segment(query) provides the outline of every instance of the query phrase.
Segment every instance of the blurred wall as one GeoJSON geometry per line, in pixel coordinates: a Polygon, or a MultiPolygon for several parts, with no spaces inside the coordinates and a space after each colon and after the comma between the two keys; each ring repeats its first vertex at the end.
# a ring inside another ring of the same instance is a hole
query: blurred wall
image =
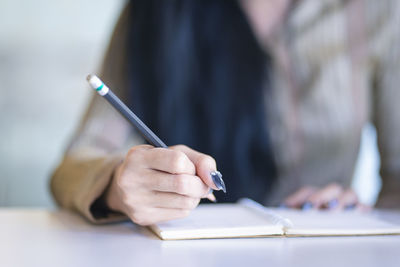
{"type": "Polygon", "coordinates": [[[48,182],[52,171],[60,159],[70,136],[76,126],[88,100],[89,92],[85,78],[88,73],[97,71],[112,30],[125,1],[121,0],[34,0],[0,0],[0,202],[0,206],[40,206],[51,207],[53,202],[49,193],[48,182]]]}

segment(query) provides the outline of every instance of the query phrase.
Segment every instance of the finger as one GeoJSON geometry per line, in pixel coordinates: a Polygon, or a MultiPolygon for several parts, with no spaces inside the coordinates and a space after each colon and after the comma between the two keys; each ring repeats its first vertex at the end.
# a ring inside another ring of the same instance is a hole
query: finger
{"type": "Polygon", "coordinates": [[[147,208],[145,209],[141,209],[127,212],[127,216],[135,223],[144,226],[150,225],[176,219],[182,218],[188,216],[191,210],[180,209],[158,208],[147,208]]]}
{"type": "Polygon", "coordinates": [[[191,210],[195,208],[196,208],[200,201],[200,198],[194,198],[174,193],[155,191],[148,199],[149,205],[156,208],[161,208],[184,209],[191,210]]]}
{"type": "Polygon", "coordinates": [[[206,198],[210,201],[214,203],[218,202],[217,201],[217,200],[214,194],[213,193],[209,193],[205,198],[206,198]]]}
{"type": "Polygon", "coordinates": [[[205,197],[209,193],[209,189],[202,181],[198,176],[183,174],[170,174],[156,171],[152,170],[149,178],[142,181],[145,186],[149,189],[153,191],[170,192],[191,197],[198,198],[205,197]]]}
{"type": "Polygon", "coordinates": [[[196,170],[196,174],[201,178],[203,182],[211,188],[215,190],[219,190],[221,189],[217,187],[213,181],[210,173],[217,170],[215,161],[212,157],[202,153],[196,151],[186,146],[182,145],[179,145],[171,147],[172,150],[179,151],[185,153],[195,166],[196,170]]]}
{"type": "Polygon", "coordinates": [[[324,208],[328,207],[328,206],[331,201],[337,201],[337,200],[341,194],[342,194],[343,190],[341,186],[337,184],[330,184],[322,189],[317,191],[310,196],[307,201],[307,202],[311,203],[312,207],[317,209],[324,208]]]}
{"type": "Polygon", "coordinates": [[[308,186],[306,186],[301,188],[294,193],[285,199],[284,204],[285,205],[292,208],[300,208],[307,200],[316,190],[314,187],[308,186]]]}
{"type": "Polygon", "coordinates": [[[156,170],[158,170],[173,174],[186,174],[195,175],[196,171],[195,165],[193,163],[184,152],[180,151],[163,148],[155,148],[146,151],[144,156],[147,167],[156,170]]]}
{"type": "Polygon", "coordinates": [[[339,196],[338,200],[338,204],[336,208],[334,208],[340,210],[347,209],[351,209],[355,208],[359,201],[358,200],[357,194],[351,189],[347,189],[339,196]]]}

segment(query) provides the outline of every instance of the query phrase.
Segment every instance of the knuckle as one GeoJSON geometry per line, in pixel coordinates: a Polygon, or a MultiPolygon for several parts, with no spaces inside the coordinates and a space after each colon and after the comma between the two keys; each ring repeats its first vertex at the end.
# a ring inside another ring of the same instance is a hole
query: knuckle
{"type": "Polygon", "coordinates": [[[134,223],[140,224],[141,220],[141,218],[140,214],[136,211],[131,211],[130,216],[129,216],[134,223]]]}
{"type": "Polygon", "coordinates": [[[126,205],[130,203],[131,202],[130,199],[129,195],[127,194],[123,191],[121,191],[120,196],[121,202],[125,204],[126,205]]]}
{"type": "Polygon", "coordinates": [[[175,192],[180,194],[184,194],[188,192],[189,188],[189,184],[188,181],[185,176],[181,175],[178,175],[174,180],[174,184],[175,192]]]}
{"type": "Polygon", "coordinates": [[[182,144],[177,144],[179,145],[175,145],[173,148],[177,150],[183,150],[189,148],[187,146],[182,144]]]}
{"type": "Polygon", "coordinates": [[[185,168],[186,163],[187,159],[185,154],[182,152],[176,151],[171,157],[171,161],[170,165],[172,170],[172,172],[177,173],[183,172],[183,171],[185,168]]]}
{"type": "Polygon", "coordinates": [[[140,155],[143,150],[144,149],[140,146],[135,146],[131,148],[130,148],[127,153],[126,157],[129,161],[130,160],[134,159],[138,157],[138,155],[140,155]]]}
{"type": "Polygon", "coordinates": [[[120,195],[121,202],[131,211],[129,212],[136,212],[137,208],[141,206],[144,203],[142,202],[140,197],[135,195],[130,192],[122,191],[120,195]]]}
{"type": "Polygon", "coordinates": [[[202,191],[202,197],[206,197],[207,196],[214,191],[211,191],[209,187],[205,186],[204,187],[202,191]]]}
{"type": "Polygon", "coordinates": [[[135,174],[131,174],[127,175],[122,175],[118,177],[114,177],[115,181],[114,182],[119,191],[127,192],[135,189],[135,188],[138,184],[138,182],[135,174]]]}
{"type": "Polygon", "coordinates": [[[132,211],[130,215],[131,220],[135,223],[142,226],[145,226],[149,224],[149,222],[145,217],[143,213],[144,212],[136,211],[132,211]]]}
{"type": "Polygon", "coordinates": [[[208,155],[201,155],[199,158],[199,164],[202,166],[216,166],[216,162],[215,159],[208,155]]]}
{"type": "Polygon", "coordinates": [[[141,154],[153,147],[149,145],[136,145],[138,146],[134,146],[129,149],[126,156],[129,159],[133,159],[138,158],[136,157],[143,155],[141,154]]]}
{"type": "Polygon", "coordinates": [[[187,197],[188,198],[184,198],[182,202],[182,209],[186,210],[190,210],[194,209],[197,205],[197,203],[196,199],[191,198],[187,197]]]}
{"type": "Polygon", "coordinates": [[[127,188],[128,184],[128,179],[126,179],[124,175],[122,175],[118,177],[115,177],[115,182],[118,188],[120,188],[121,190],[125,190],[123,189],[127,188]]]}

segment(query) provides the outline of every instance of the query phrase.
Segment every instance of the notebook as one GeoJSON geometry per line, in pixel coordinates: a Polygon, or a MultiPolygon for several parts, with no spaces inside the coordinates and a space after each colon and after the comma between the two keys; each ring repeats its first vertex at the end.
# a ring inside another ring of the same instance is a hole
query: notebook
{"type": "Polygon", "coordinates": [[[285,209],[267,208],[249,199],[243,199],[237,203],[231,204],[200,204],[188,217],[150,226],[150,229],[163,240],[199,239],[210,238],[229,238],[252,237],[276,237],[315,236],[346,236],[369,235],[400,235],[400,225],[398,225],[381,220],[371,214],[354,211],[333,212],[325,211],[305,211],[285,209]]]}

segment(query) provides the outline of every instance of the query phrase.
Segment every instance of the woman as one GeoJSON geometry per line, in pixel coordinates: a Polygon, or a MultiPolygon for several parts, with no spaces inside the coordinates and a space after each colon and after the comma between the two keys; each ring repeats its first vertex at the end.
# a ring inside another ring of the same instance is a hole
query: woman
{"type": "MultiPolygon", "coordinates": [[[[399,4],[395,1],[271,1],[256,0],[250,1],[205,1],[187,0],[175,1],[135,1],[129,3],[116,28],[102,71],[102,79],[169,145],[184,144],[165,149],[151,147],[143,142],[124,119],[98,97],[94,97],[86,115],[63,160],[52,178],[52,192],[62,206],[77,210],[93,222],[119,220],[127,216],[135,223],[146,225],[186,216],[215,186],[208,174],[216,168],[215,158],[227,184],[227,195],[216,192],[218,201],[235,201],[241,197],[249,197],[268,205],[284,204],[291,207],[342,208],[357,205],[357,196],[349,188],[359,147],[361,130],[371,113],[378,130],[382,162],[383,190],[379,201],[397,197],[396,190],[400,189],[400,142],[396,135],[400,122],[396,99],[400,99],[400,91],[397,87],[400,67],[398,17],[399,4]]],[[[393,199],[385,203],[397,203],[393,199]]]]}

